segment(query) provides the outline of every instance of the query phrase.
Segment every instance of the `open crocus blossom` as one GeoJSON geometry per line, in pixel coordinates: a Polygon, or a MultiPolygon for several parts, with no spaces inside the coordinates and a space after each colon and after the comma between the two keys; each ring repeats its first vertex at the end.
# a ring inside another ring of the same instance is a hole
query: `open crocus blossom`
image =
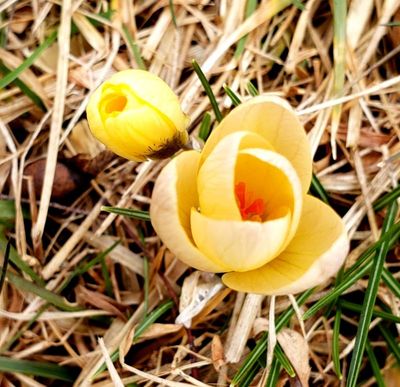
{"type": "Polygon", "coordinates": [[[254,98],[232,110],[212,133],[201,153],[194,151],[186,151],[178,155],[161,171],[154,188],[150,212],[152,224],[163,242],[183,262],[197,269],[212,272],[224,272],[222,279],[226,286],[239,291],[271,295],[293,294],[320,284],[335,274],[342,264],[348,252],[349,242],[341,218],[327,205],[307,193],[311,182],[312,162],[310,148],[304,129],[289,105],[278,97],[266,95],[254,98]]]}
{"type": "Polygon", "coordinates": [[[149,158],[153,159],[169,157],[182,147],[188,140],[186,129],[188,122],[188,118],[182,111],[177,97],[167,84],[157,76],[147,71],[130,69],[116,73],[107,80],[92,94],[87,107],[87,115],[89,126],[94,136],[111,150],[121,156],[134,161],[143,161],[149,158]]]}

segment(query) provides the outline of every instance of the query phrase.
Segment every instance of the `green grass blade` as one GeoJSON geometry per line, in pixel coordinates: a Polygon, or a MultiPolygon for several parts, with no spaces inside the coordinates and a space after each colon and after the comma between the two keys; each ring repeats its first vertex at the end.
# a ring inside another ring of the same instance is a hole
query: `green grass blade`
{"type": "Polygon", "coordinates": [[[309,318],[315,314],[319,310],[334,300],[339,296],[346,290],[356,283],[360,279],[369,271],[372,266],[372,260],[359,269],[355,275],[342,282],[330,292],[322,298],[309,309],[304,313],[303,318],[305,320],[309,318]]]}
{"type": "Polygon", "coordinates": [[[387,268],[384,268],[382,274],[382,278],[387,286],[398,299],[400,299],[400,284],[393,275],[387,268]]]}
{"type": "MultiPolygon", "coordinates": [[[[356,385],[361,366],[364,351],[368,335],[369,327],[377,294],[382,271],[386,256],[389,250],[389,242],[384,240],[374,260],[374,267],[371,271],[361,313],[354,347],[349,369],[347,383],[347,387],[355,387],[356,385]]],[[[397,202],[393,201],[389,209],[383,225],[382,232],[385,233],[392,225],[396,216],[398,207],[397,202]]]]}
{"type": "Polygon", "coordinates": [[[311,191],[314,196],[318,197],[327,204],[329,205],[329,197],[324,188],[315,174],[313,172],[312,176],[311,187],[311,191]]]}
{"type": "Polygon", "coordinates": [[[223,87],[226,93],[231,100],[234,106],[237,106],[241,104],[241,100],[240,99],[233,90],[226,85],[223,86],[223,87]]]}
{"type": "Polygon", "coordinates": [[[175,27],[176,28],[178,27],[177,24],[175,12],[173,1],[174,0],[169,0],[169,7],[171,15],[172,20],[175,27]]]}
{"type": "MultiPolygon", "coordinates": [[[[29,98],[29,99],[43,111],[47,111],[47,110],[41,98],[33,91],[21,80],[17,78],[12,82],[29,98]]],[[[7,75],[11,72],[0,60],[0,71],[3,75],[7,75]]]]}
{"type": "MultiPolygon", "coordinates": [[[[391,313],[379,310],[375,308],[373,310],[373,316],[375,317],[379,317],[388,321],[390,321],[395,323],[400,324],[400,317],[396,316],[391,313]]],[[[362,306],[358,304],[352,303],[344,300],[340,300],[340,304],[343,308],[356,312],[361,312],[362,310],[362,306]]]]}
{"type": "Polygon", "coordinates": [[[10,239],[8,242],[5,250],[3,264],[0,271],[0,296],[2,291],[2,290],[6,275],[9,261],[10,254],[10,250],[11,244],[10,239]]]}
{"type": "Polygon", "coordinates": [[[259,95],[259,93],[257,89],[252,82],[248,82],[247,85],[247,89],[250,95],[254,97],[258,95],[259,95]]]}
{"type": "Polygon", "coordinates": [[[367,340],[366,345],[366,349],[370,364],[378,387],[386,387],[386,385],[384,381],[381,373],[380,368],[373,350],[369,342],[367,340]]]}
{"type": "Polygon", "coordinates": [[[400,27],[400,22],[398,21],[393,21],[395,22],[384,23],[383,26],[394,27],[400,27]]]}
{"type": "Polygon", "coordinates": [[[59,289],[59,293],[60,292],[65,289],[74,278],[85,273],[94,266],[102,262],[102,260],[121,242],[118,240],[105,250],[97,255],[91,260],[88,262],[83,263],[78,266],[61,285],[59,289]]]}
{"type": "Polygon", "coordinates": [[[305,9],[305,7],[300,0],[291,0],[292,4],[302,11],[306,10],[305,9]]]}
{"type": "Polygon", "coordinates": [[[306,311],[303,316],[303,319],[308,319],[319,310],[333,301],[365,275],[371,268],[373,263],[369,258],[371,258],[375,252],[384,242],[388,242],[389,246],[391,246],[396,243],[400,235],[400,230],[396,227],[395,233],[383,233],[383,237],[372,246],[366,250],[360,258],[350,269],[345,272],[343,281],[336,286],[328,293],[306,311]],[[361,261],[363,265],[360,264],[361,261]]]}
{"type": "Polygon", "coordinates": [[[270,372],[267,379],[265,386],[266,387],[276,387],[281,369],[281,365],[277,358],[275,356],[272,362],[270,372]]]}
{"type": "Polygon", "coordinates": [[[55,306],[62,310],[69,311],[75,311],[82,310],[82,308],[71,305],[66,302],[64,298],[50,291],[43,287],[41,287],[9,271],[7,274],[7,280],[20,290],[26,291],[34,294],[45,300],[55,306]]]}
{"type": "MultiPolygon", "coordinates": [[[[252,370],[255,365],[260,358],[262,356],[266,353],[268,344],[268,332],[265,332],[256,345],[247,357],[238,371],[232,380],[231,385],[234,386],[242,386],[241,382],[243,381],[252,370]]],[[[293,307],[289,307],[286,311],[281,314],[276,320],[276,324],[275,327],[277,332],[287,325],[294,313],[293,307]]],[[[310,289],[298,296],[296,301],[299,306],[303,305],[312,293],[314,289],[310,289]]]]}
{"type": "Polygon", "coordinates": [[[35,361],[24,360],[7,357],[0,356],[0,372],[20,373],[37,376],[60,380],[72,383],[74,382],[78,375],[78,373],[76,369],[51,363],[35,361]]]}
{"type": "Polygon", "coordinates": [[[398,364],[400,365],[400,347],[396,340],[387,328],[381,323],[378,326],[379,329],[388,345],[389,348],[393,354],[398,364]]]}
{"type": "Polygon", "coordinates": [[[145,255],[143,259],[144,280],[144,318],[147,316],[149,307],[149,285],[150,281],[149,274],[150,276],[149,265],[149,261],[148,259],[145,255]]]}
{"type": "MultiPolygon", "coordinates": [[[[141,323],[137,327],[134,333],[133,342],[135,342],[146,330],[164,314],[172,308],[174,304],[172,300],[167,300],[161,304],[143,319],[141,323]]],[[[111,356],[112,361],[116,361],[119,357],[119,350],[116,350],[111,356]]],[[[105,362],[99,368],[96,373],[96,375],[105,370],[106,368],[105,362]]]]}
{"type": "MultiPolygon", "coordinates": [[[[245,19],[247,19],[256,9],[258,4],[258,0],[247,0],[246,4],[245,13],[245,19]]],[[[241,38],[237,44],[237,46],[234,55],[235,58],[239,58],[242,54],[244,50],[246,41],[248,35],[246,35],[241,38]]]]}
{"type": "Polygon", "coordinates": [[[390,204],[392,201],[397,199],[400,195],[400,186],[397,186],[396,188],[382,196],[382,197],[376,200],[373,204],[373,208],[375,211],[379,211],[390,204]]]}
{"type": "Polygon", "coordinates": [[[292,376],[292,378],[296,376],[296,373],[292,365],[284,352],[278,342],[274,349],[274,352],[275,356],[281,365],[286,371],[291,378],[292,376]]]}
{"type": "Polygon", "coordinates": [[[344,279],[351,277],[358,269],[361,266],[370,259],[371,259],[375,252],[382,244],[384,240],[390,240],[390,246],[393,246],[397,241],[400,236],[400,221],[390,228],[387,233],[382,233],[380,239],[368,248],[351,267],[347,269],[344,275],[344,279]]]}
{"type": "Polygon", "coordinates": [[[113,289],[110,276],[109,271],[106,264],[105,258],[104,256],[101,260],[101,268],[103,277],[105,284],[105,288],[106,294],[110,297],[114,296],[113,295],[113,289]]]}
{"type": "Polygon", "coordinates": [[[24,62],[0,80],[0,89],[4,88],[12,82],[17,78],[18,78],[21,73],[32,65],[39,56],[49,47],[54,43],[57,37],[57,31],[55,31],[47,37],[42,44],[38,46],[30,56],[24,60],[24,62]]]}
{"type": "Polygon", "coordinates": [[[146,70],[146,66],[141,55],[140,50],[138,46],[134,40],[128,28],[124,25],[123,24],[122,29],[129,47],[131,53],[135,59],[136,63],[137,64],[139,69],[146,70]]]}
{"type": "MultiPolygon", "coordinates": [[[[334,77],[332,95],[335,98],[342,96],[345,79],[346,59],[346,29],[347,7],[347,0],[333,0],[333,20],[334,28],[333,45],[334,67],[334,77]]],[[[331,125],[331,143],[334,145],[340,121],[342,109],[342,105],[338,104],[332,108],[331,125]]],[[[336,145],[333,149],[333,157],[336,158],[336,145]]]]}
{"type": "MultiPolygon", "coordinates": [[[[37,284],[42,286],[46,285],[42,278],[38,276],[26,262],[22,260],[13,246],[10,246],[10,252],[9,259],[11,263],[15,265],[19,269],[26,274],[37,284]]],[[[0,232],[0,249],[4,254],[8,241],[4,234],[0,232]]]]}
{"type": "Polygon", "coordinates": [[[197,75],[209,99],[216,118],[219,123],[223,118],[214,94],[212,91],[211,87],[202,70],[200,66],[197,62],[196,60],[192,60],[192,64],[193,68],[197,75]]]}
{"type": "Polygon", "coordinates": [[[211,129],[211,115],[207,112],[206,112],[203,117],[200,127],[199,132],[199,137],[204,141],[206,141],[210,133],[211,129]]]}
{"type": "Polygon", "coordinates": [[[340,360],[340,327],[342,315],[342,312],[340,304],[337,307],[335,316],[333,333],[332,340],[332,358],[333,362],[334,370],[339,380],[341,380],[342,376],[340,360]]]}
{"type": "MultiPolygon", "coordinates": [[[[7,29],[8,28],[4,27],[0,29],[0,47],[5,47],[7,40],[7,29]]],[[[0,24],[4,26],[6,21],[5,14],[5,12],[0,12],[0,24]]]]}
{"type": "Polygon", "coordinates": [[[148,211],[135,210],[131,209],[122,208],[116,207],[102,206],[101,209],[103,211],[133,218],[141,220],[150,221],[150,215],[148,211]]]}

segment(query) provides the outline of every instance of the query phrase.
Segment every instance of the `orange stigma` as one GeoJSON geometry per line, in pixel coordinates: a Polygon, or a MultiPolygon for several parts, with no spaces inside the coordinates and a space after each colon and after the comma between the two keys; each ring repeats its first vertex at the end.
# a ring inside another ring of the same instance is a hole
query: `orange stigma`
{"type": "Polygon", "coordinates": [[[252,193],[246,193],[246,185],[244,182],[240,182],[235,185],[235,191],[236,197],[241,215],[243,220],[257,221],[261,222],[265,211],[265,203],[263,199],[259,198],[252,200],[252,193]]]}

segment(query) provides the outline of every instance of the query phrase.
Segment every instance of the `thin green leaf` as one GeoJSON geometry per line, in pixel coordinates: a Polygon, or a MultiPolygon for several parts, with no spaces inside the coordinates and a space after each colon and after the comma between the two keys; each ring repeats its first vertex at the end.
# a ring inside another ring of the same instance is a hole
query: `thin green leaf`
{"type": "MultiPolygon", "coordinates": [[[[334,28],[333,45],[334,67],[334,77],[332,95],[335,99],[343,95],[343,90],[345,79],[346,44],[346,29],[347,7],[347,0],[333,0],[333,20],[334,28]]],[[[331,125],[331,143],[334,144],[337,132],[339,126],[342,109],[342,105],[338,104],[332,108],[331,125]]],[[[336,147],[333,147],[333,157],[336,158],[336,147]]]]}
{"type": "Polygon", "coordinates": [[[393,21],[395,22],[391,22],[382,24],[383,26],[392,27],[400,27],[400,22],[398,21],[393,21]]]}
{"type": "Polygon", "coordinates": [[[205,76],[200,66],[197,62],[197,61],[193,59],[192,64],[193,68],[197,75],[209,99],[216,118],[219,123],[223,118],[218,106],[215,96],[208,81],[205,76]]]}
{"type": "Polygon", "coordinates": [[[12,82],[17,78],[18,78],[21,73],[32,65],[39,56],[49,47],[54,43],[57,37],[57,31],[55,31],[45,39],[42,44],[38,46],[30,56],[23,61],[23,63],[0,80],[0,89],[4,88],[12,82]]]}
{"type": "Polygon", "coordinates": [[[295,377],[296,373],[292,365],[284,352],[278,342],[274,349],[274,352],[275,356],[281,365],[283,367],[290,377],[295,377]]]}
{"type": "MultiPolygon", "coordinates": [[[[400,317],[396,316],[391,313],[390,313],[374,308],[373,311],[373,316],[375,317],[379,317],[386,320],[399,324],[400,322],[400,317]]],[[[357,312],[361,312],[362,310],[362,306],[358,304],[352,303],[344,300],[340,300],[340,304],[343,308],[357,312]]]]}
{"type": "Polygon", "coordinates": [[[64,298],[48,290],[47,289],[25,279],[9,271],[8,270],[7,277],[8,281],[18,288],[20,290],[26,291],[34,294],[45,300],[55,306],[62,310],[69,311],[75,311],[82,310],[82,308],[72,305],[66,302],[64,298]]]}
{"type": "Polygon", "coordinates": [[[146,317],[148,313],[149,305],[149,284],[150,280],[149,275],[149,261],[148,259],[145,255],[143,259],[144,280],[144,316],[146,317]]]}
{"type": "Polygon", "coordinates": [[[0,372],[20,373],[37,376],[44,377],[52,379],[60,380],[72,383],[76,380],[78,373],[76,369],[51,363],[35,361],[16,359],[13,358],[0,356],[0,372]]]}
{"type": "Polygon", "coordinates": [[[94,266],[102,262],[107,255],[121,242],[118,240],[105,250],[97,255],[91,260],[88,262],[83,263],[78,266],[61,285],[58,291],[60,292],[66,288],[72,280],[76,277],[84,274],[85,273],[94,266]]]}
{"type": "MultiPolygon", "coordinates": [[[[0,29],[0,47],[5,47],[7,40],[7,31],[6,27],[4,27],[0,29]]],[[[0,24],[4,26],[5,25],[5,12],[0,12],[0,24]]]]}
{"type": "Polygon", "coordinates": [[[302,11],[306,10],[305,9],[305,7],[300,0],[291,0],[292,4],[296,7],[302,11]]]}
{"type": "Polygon", "coordinates": [[[400,221],[390,228],[389,232],[382,233],[380,239],[368,248],[351,267],[347,269],[344,275],[344,279],[351,277],[358,269],[361,266],[370,259],[372,258],[375,252],[382,244],[384,240],[390,240],[390,246],[393,246],[397,241],[400,235],[400,221]]]}
{"type": "MultiPolygon", "coordinates": [[[[134,333],[133,342],[134,343],[148,328],[164,314],[172,308],[174,304],[172,300],[167,300],[158,306],[158,307],[145,317],[137,327],[134,333]]],[[[112,361],[116,361],[119,357],[119,350],[116,350],[111,356],[112,361]]],[[[96,373],[96,375],[105,370],[106,368],[105,362],[99,368],[96,373]]]]}
{"type": "Polygon", "coordinates": [[[146,66],[141,55],[140,50],[138,46],[132,36],[128,28],[124,25],[123,24],[122,29],[132,55],[135,59],[137,65],[138,65],[139,69],[146,70],[146,66]]]}
{"type": "Polygon", "coordinates": [[[226,93],[231,100],[234,106],[237,106],[241,104],[241,100],[240,99],[233,90],[226,85],[223,86],[223,87],[226,93]]]}
{"type": "Polygon", "coordinates": [[[277,358],[275,357],[274,357],[272,362],[270,371],[266,382],[265,387],[276,387],[281,369],[281,365],[277,358]]]}
{"type": "Polygon", "coordinates": [[[174,0],[169,0],[169,7],[171,15],[172,20],[175,27],[176,28],[178,27],[177,24],[175,12],[173,1],[174,0]]]}
{"type": "Polygon", "coordinates": [[[390,204],[392,201],[397,199],[400,195],[400,186],[397,186],[396,188],[382,196],[373,203],[373,207],[375,211],[379,211],[390,204]]]}
{"type": "Polygon", "coordinates": [[[141,220],[150,221],[150,215],[148,211],[135,210],[131,209],[122,208],[116,207],[102,206],[101,209],[103,211],[133,218],[141,220]]]}
{"type": "Polygon", "coordinates": [[[0,349],[0,353],[2,353],[9,350],[14,343],[21,338],[26,331],[30,329],[37,320],[51,304],[47,303],[41,307],[35,314],[32,319],[27,322],[24,326],[24,327],[19,329],[16,334],[9,339],[0,349]]]}
{"type": "MultiPolygon", "coordinates": [[[[384,241],[381,246],[374,260],[373,270],[371,270],[370,276],[364,299],[362,312],[361,313],[354,347],[349,369],[347,383],[347,387],[355,387],[356,385],[363,357],[365,347],[368,336],[369,328],[372,316],[379,285],[384,264],[390,246],[388,241],[384,241]]],[[[397,202],[393,201],[389,209],[383,225],[382,232],[385,233],[392,225],[396,216],[398,207],[397,202]]]]}
{"type": "Polygon", "coordinates": [[[312,176],[311,187],[311,191],[314,196],[318,197],[327,204],[329,205],[329,197],[324,188],[315,174],[313,172],[312,176]]]}
{"type": "Polygon", "coordinates": [[[0,296],[2,291],[2,290],[6,275],[9,261],[10,254],[10,250],[11,244],[10,240],[9,240],[6,247],[4,255],[3,263],[0,272],[0,296]]]}
{"type": "MultiPolygon", "coordinates": [[[[12,82],[29,98],[29,99],[43,111],[47,111],[47,110],[41,98],[32,90],[21,80],[17,78],[12,82]]],[[[11,71],[4,64],[4,63],[0,61],[0,72],[4,74],[2,75],[8,75],[11,71]]]]}
{"type": "MultiPolygon", "coordinates": [[[[231,386],[242,386],[241,381],[247,378],[249,373],[251,373],[254,367],[261,356],[265,355],[268,345],[268,332],[265,332],[256,345],[246,358],[238,371],[235,375],[231,383],[231,386]]],[[[286,311],[281,314],[276,320],[275,328],[278,333],[282,328],[288,324],[290,320],[294,313],[293,307],[289,307],[286,311]]],[[[314,289],[310,289],[298,296],[296,301],[299,306],[303,305],[311,294],[312,294],[314,289]]]]}
{"type": "Polygon", "coordinates": [[[393,275],[387,268],[384,268],[382,274],[382,278],[385,283],[395,296],[399,299],[400,299],[400,284],[396,278],[393,275]]]}
{"type": "Polygon", "coordinates": [[[396,359],[397,362],[400,366],[400,347],[396,340],[387,328],[381,323],[378,326],[378,327],[387,343],[389,348],[393,354],[396,359]]]}
{"type": "Polygon", "coordinates": [[[370,364],[378,387],[386,387],[386,383],[384,381],[381,373],[380,368],[373,350],[369,342],[367,340],[366,345],[366,349],[370,364]]]}
{"type": "MultiPolygon", "coordinates": [[[[42,278],[38,276],[26,262],[22,260],[13,246],[11,246],[10,249],[10,256],[9,254],[10,262],[13,264],[26,274],[38,285],[45,286],[45,283],[42,278]]],[[[8,241],[4,234],[0,231],[0,249],[4,254],[8,241]]]]}
{"type": "Polygon", "coordinates": [[[258,95],[259,95],[259,93],[257,89],[252,82],[249,81],[247,84],[247,89],[250,95],[254,97],[258,95]]]}
{"type": "Polygon", "coordinates": [[[323,297],[309,309],[304,313],[303,318],[305,320],[309,318],[315,314],[319,310],[331,302],[339,296],[346,290],[356,283],[360,279],[365,276],[372,266],[372,260],[365,265],[359,269],[355,275],[347,279],[342,282],[336,287],[326,295],[323,297]]]}
{"type": "Polygon", "coordinates": [[[109,272],[106,263],[105,258],[104,256],[101,260],[101,267],[103,278],[105,283],[105,287],[106,293],[109,297],[112,297],[113,295],[113,289],[111,281],[109,272]]]}
{"type": "Polygon", "coordinates": [[[397,227],[393,234],[388,232],[383,234],[380,240],[378,241],[364,252],[360,258],[350,269],[345,272],[343,281],[336,286],[327,294],[305,312],[303,316],[304,320],[309,318],[315,314],[319,310],[323,307],[332,302],[360,279],[371,269],[373,262],[367,259],[372,257],[375,252],[384,242],[388,242],[390,247],[397,242],[400,235],[400,231],[397,227]],[[361,266],[360,261],[364,264],[361,266]]]}
{"type": "Polygon", "coordinates": [[[207,112],[206,112],[203,117],[200,127],[199,132],[199,137],[204,141],[206,141],[210,133],[211,129],[211,115],[207,112]]]}
{"type": "MultiPolygon", "coordinates": [[[[246,19],[253,14],[256,9],[258,4],[258,0],[247,0],[246,4],[245,13],[245,19],[246,19]]],[[[244,50],[246,41],[248,35],[246,35],[241,38],[237,44],[237,46],[234,55],[235,58],[239,58],[242,54],[244,50]]]]}
{"type": "Polygon", "coordinates": [[[333,333],[332,340],[332,357],[334,368],[334,370],[339,380],[343,379],[342,378],[340,359],[340,326],[342,315],[341,307],[340,304],[337,307],[335,316],[333,333]]]}

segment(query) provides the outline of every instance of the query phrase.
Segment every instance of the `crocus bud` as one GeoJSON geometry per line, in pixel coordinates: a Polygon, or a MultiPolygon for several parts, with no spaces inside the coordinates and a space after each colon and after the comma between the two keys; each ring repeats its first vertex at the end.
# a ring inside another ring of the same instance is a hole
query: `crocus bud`
{"type": "Polygon", "coordinates": [[[87,107],[87,116],[90,128],[94,136],[111,150],[122,157],[136,161],[144,161],[150,159],[166,158],[172,155],[182,147],[188,141],[188,135],[186,129],[188,122],[188,118],[182,111],[177,97],[167,84],[157,76],[147,71],[131,69],[119,72],[113,75],[107,80],[92,94],[87,107]]]}

